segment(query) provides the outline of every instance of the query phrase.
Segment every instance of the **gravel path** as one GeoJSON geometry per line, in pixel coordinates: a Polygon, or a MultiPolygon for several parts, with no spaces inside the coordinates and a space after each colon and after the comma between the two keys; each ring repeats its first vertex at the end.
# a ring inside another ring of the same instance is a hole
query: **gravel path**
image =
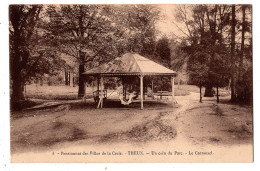
{"type": "MultiPolygon", "coordinates": [[[[92,106],[79,103],[63,104],[57,107],[48,109],[25,111],[21,114],[25,117],[11,118],[11,145],[12,161],[16,161],[21,162],[21,158],[24,157],[22,161],[31,160],[37,162],[36,155],[50,155],[54,151],[78,151],[84,149],[88,150],[109,151],[117,150],[122,152],[130,150],[142,150],[146,152],[150,152],[154,150],[160,151],[175,150],[181,151],[198,150],[215,151],[215,158],[202,159],[206,162],[217,161],[223,159],[234,162],[242,160],[251,161],[252,159],[252,107],[233,105],[226,103],[216,103],[214,98],[204,98],[202,103],[198,103],[199,94],[191,92],[188,96],[177,96],[178,105],[153,103],[145,105],[144,111],[138,108],[124,107],[116,108],[110,107],[102,109],[97,109],[92,106]],[[229,155],[242,152],[249,155],[234,161],[227,157],[229,155]],[[227,153],[226,157],[220,157],[223,152],[227,153]]],[[[187,162],[184,157],[155,159],[147,158],[129,158],[121,156],[120,161],[146,161],[183,162],[187,162]]],[[[201,158],[190,158],[189,161],[200,162],[201,158]]],[[[88,161],[103,161],[99,158],[88,158],[88,161]]],[[[39,161],[59,162],[59,159],[50,161],[47,159],[39,161]]],[[[107,158],[112,162],[116,160],[115,158],[107,158]]],[[[84,158],[80,158],[81,163],[85,161],[84,158]]]]}

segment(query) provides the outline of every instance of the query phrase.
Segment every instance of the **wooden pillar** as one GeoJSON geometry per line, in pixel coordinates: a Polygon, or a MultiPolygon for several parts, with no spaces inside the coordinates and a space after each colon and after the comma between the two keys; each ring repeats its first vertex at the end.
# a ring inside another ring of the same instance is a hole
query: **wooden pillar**
{"type": "Polygon", "coordinates": [[[154,90],[153,81],[152,79],[152,88],[151,86],[152,92],[152,97],[154,100],[154,92],[153,88],[154,90]]]}
{"type": "Polygon", "coordinates": [[[123,92],[123,97],[125,100],[126,96],[126,90],[125,77],[122,77],[122,82],[123,90],[122,94],[123,92]]]}
{"type": "Polygon", "coordinates": [[[72,88],[73,86],[73,81],[74,75],[73,77],[73,72],[69,72],[69,84],[72,88]]]}
{"type": "Polygon", "coordinates": [[[98,107],[102,108],[103,106],[103,78],[101,75],[100,82],[100,94],[98,91],[99,97],[99,102],[97,108],[100,108],[98,107]]]}
{"type": "Polygon", "coordinates": [[[175,100],[174,89],[174,78],[176,77],[172,76],[171,78],[172,88],[172,102],[173,104],[177,104],[177,101],[175,100]]]}
{"type": "Polygon", "coordinates": [[[98,77],[97,80],[97,90],[99,93],[99,87],[100,81],[100,77],[98,77]]]}
{"type": "Polygon", "coordinates": [[[91,83],[92,89],[92,94],[95,90],[95,88],[93,87],[95,87],[93,79],[91,83]]]}
{"type": "Polygon", "coordinates": [[[140,75],[140,92],[141,98],[140,96],[141,100],[140,99],[141,102],[141,109],[143,109],[143,75],[140,75]]]}
{"type": "Polygon", "coordinates": [[[145,101],[145,98],[146,86],[144,86],[143,91],[143,98],[145,101]]]}
{"type": "Polygon", "coordinates": [[[125,100],[126,98],[126,84],[124,82],[123,89],[123,96],[125,100]]]}

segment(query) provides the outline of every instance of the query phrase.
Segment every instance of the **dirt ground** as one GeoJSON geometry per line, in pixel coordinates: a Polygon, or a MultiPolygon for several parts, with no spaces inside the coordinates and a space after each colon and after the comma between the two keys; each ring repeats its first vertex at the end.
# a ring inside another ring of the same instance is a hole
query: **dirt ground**
{"type": "Polygon", "coordinates": [[[173,105],[167,101],[162,103],[152,102],[148,102],[144,103],[144,110],[140,110],[140,104],[136,103],[126,107],[119,104],[119,102],[106,102],[103,109],[96,109],[94,105],[89,101],[85,104],[79,101],[71,101],[60,103],[51,107],[28,110],[13,113],[10,120],[11,128],[11,152],[12,162],[129,162],[220,162],[253,162],[253,122],[252,107],[235,105],[227,103],[228,96],[221,98],[221,102],[217,104],[215,98],[203,98],[203,103],[198,103],[199,93],[192,92],[187,96],[181,96],[175,97],[179,104],[173,105]],[[60,156],[62,152],[76,152],[81,150],[90,151],[111,151],[124,154],[119,156],[107,157],[92,156],[87,158],[83,156],[60,156]],[[208,156],[198,155],[196,157],[188,155],[189,151],[194,152],[199,151],[208,152],[212,151],[213,155],[208,156]],[[151,155],[151,151],[163,152],[172,151],[174,156],[167,155],[161,156],[151,155]],[[129,151],[135,150],[145,152],[146,155],[129,155],[129,151]],[[180,156],[176,152],[182,152],[180,156]]]}

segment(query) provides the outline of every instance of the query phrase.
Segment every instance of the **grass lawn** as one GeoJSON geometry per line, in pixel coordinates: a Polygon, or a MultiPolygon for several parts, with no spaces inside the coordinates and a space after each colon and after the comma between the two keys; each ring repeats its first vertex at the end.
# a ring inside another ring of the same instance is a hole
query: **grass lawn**
{"type": "MultiPolygon", "coordinates": [[[[199,87],[194,85],[180,85],[179,88],[179,90],[183,90],[191,92],[199,93],[200,91],[199,87]]],[[[230,90],[222,89],[224,88],[219,88],[219,95],[222,96],[229,96],[230,94],[230,90]]],[[[205,89],[203,86],[202,90],[202,94],[204,95],[205,89]]],[[[212,89],[216,92],[217,91],[216,88],[214,88],[212,89]]],[[[178,87],[177,85],[176,87],[178,87]]]]}
{"type": "MultiPolygon", "coordinates": [[[[44,85],[42,86],[33,84],[31,85],[27,85],[26,88],[26,97],[29,98],[41,99],[52,100],[74,100],[78,99],[77,95],[78,91],[78,87],[72,87],[63,85],[55,86],[50,86],[44,85]]],[[[175,96],[185,96],[190,94],[190,89],[194,89],[195,90],[197,88],[199,90],[196,86],[187,86],[181,85],[179,90],[176,85],[175,90],[175,96]]],[[[86,87],[86,92],[87,98],[92,98],[92,93],[94,89],[91,87],[86,87]]],[[[115,90],[108,90],[108,95],[114,91],[115,90]]]]}
{"type": "MultiPolygon", "coordinates": [[[[26,97],[29,98],[41,99],[52,100],[73,100],[78,99],[77,94],[78,96],[78,87],[72,87],[63,85],[55,86],[50,86],[44,85],[42,86],[33,84],[31,85],[27,85],[26,88],[26,97]]],[[[88,87],[86,87],[86,95],[90,97],[92,97],[92,88],[88,87]]]]}

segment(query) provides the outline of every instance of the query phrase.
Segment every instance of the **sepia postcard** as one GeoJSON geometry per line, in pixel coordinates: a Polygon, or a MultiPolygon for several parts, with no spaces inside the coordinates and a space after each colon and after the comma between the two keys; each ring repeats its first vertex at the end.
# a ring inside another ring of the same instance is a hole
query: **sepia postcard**
{"type": "Polygon", "coordinates": [[[58,4],[54,5],[42,4],[10,4],[8,8],[9,20],[10,108],[10,154],[12,163],[250,163],[254,162],[253,126],[253,101],[252,4],[69,4],[58,4]]]}

